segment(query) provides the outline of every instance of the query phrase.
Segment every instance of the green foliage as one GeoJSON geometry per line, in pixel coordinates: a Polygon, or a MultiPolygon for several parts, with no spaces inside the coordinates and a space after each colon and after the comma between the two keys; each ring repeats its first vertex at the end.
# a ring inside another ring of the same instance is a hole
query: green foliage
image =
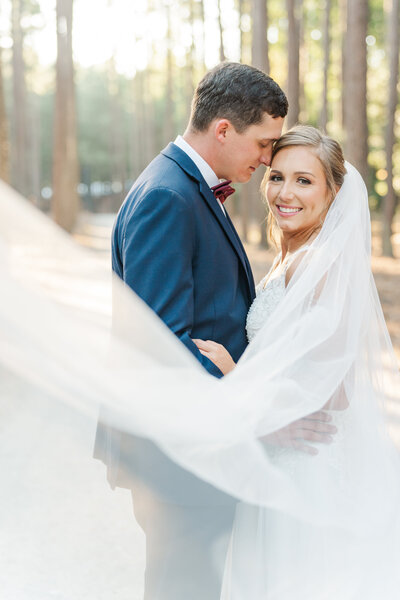
{"type": "MultiPolygon", "coordinates": [[[[187,122],[193,86],[205,71],[202,42],[201,0],[173,0],[174,7],[171,40],[153,40],[149,50],[150,59],[147,68],[131,77],[117,73],[112,63],[85,69],[76,64],[77,127],[81,168],[85,181],[109,181],[134,178],[157,151],[169,141],[166,137],[166,120],[171,119],[176,133],[183,133],[187,122]],[[169,43],[173,49],[179,45],[180,51],[173,54],[172,77],[172,114],[167,113],[167,83],[166,48],[169,43]],[[186,36],[188,31],[195,32],[196,44],[191,45],[186,36]],[[190,9],[194,11],[195,22],[189,23],[190,9]]],[[[386,17],[381,0],[369,0],[368,90],[369,162],[371,169],[371,201],[377,208],[384,193],[383,171],[385,167],[384,138],[387,105],[388,63],[386,52],[386,17]]],[[[300,73],[301,81],[300,118],[302,122],[318,125],[322,104],[323,74],[323,42],[322,35],[325,3],[314,0],[304,0],[299,6],[301,21],[301,42],[300,73]]],[[[54,68],[39,66],[36,54],[26,48],[28,90],[37,104],[40,135],[40,165],[42,186],[51,183],[54,88],[54,68]]],[[[328,74],[328,132],[342,142],[344,137],[342,126],[342,42],[344,18],[342,12],[343,1],[332,0],[330,36],[331,40],[330,63],[328,74]]],[[[271,74],[284,89],[287,84],[287,37],[288,27],[285,3],[277,0],[268,0],[269,36],[269,51],[271,74]]],[[[250,0],[242,0],[243,58],[249,62],[251,55],[251,32],[249,28],[250,0]]],[[[39,20],[32,17],[39,15],[40,7],[38,0],[24,0],[25,27],[29,31],[40,26],[39,20]]],[[[400,114],[396,122],[396,144],[394,152],[394,188],[400,193],[400,114]]],[[[12,115],[11,56],[8,52],[9,64],[4,66],[8,113],[12,115]]],[[[149,12],[161,19],[165,18],[165,6],[161,0],[153,0],[149,5],[149,12]]],[[[133,35],[136,41],[146,40],[146,31],[136,31],[133,35]]],[[[208,16],[207,29],[213,26],[209,2],[205,2],[208,16]]],[[[232,0],[232,10],[239,11],[239,0],[232,0]]],[[[232,21],[239,16],[233,13],[225,17],[226,21],[232,21]]],[[[218,49],[216,45],[214,62],[218,62],[218,49]]],[[[237,60],[237,54],[226,58],[237,60]]]]}

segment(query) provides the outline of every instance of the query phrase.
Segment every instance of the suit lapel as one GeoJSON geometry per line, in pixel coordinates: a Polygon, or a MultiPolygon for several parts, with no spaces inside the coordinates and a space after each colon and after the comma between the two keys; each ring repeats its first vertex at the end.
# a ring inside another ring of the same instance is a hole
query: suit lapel
{"type": "Polygon", "coordinates": [[[244,262],[246,269],[250,285],[251,295],[251,299],[253,300],[255,296],[255,287],[253,275],[250,263],[247,256],[246,252],[243,246],[239,236],[231,220],[227,211],[226,210],[226,215],[240,248],[241,248],[244,259],[244,262]]]}
{"type": "Polygon", "coordinates": [[[247,277],[250,299],[254,299],[254,282],[250,265],[245,252],[238,235],[228,214],[225,216],[215,198],[213,193],[201,174],[198,168],[187,154],[173,143],[170,143],[161,153],[173,160],[186,172],[188,176],[197,181],[199,185],[199,190],[201,195],[207,204],[223,230],[241,262],[247,277]]]}
{"type": "Polygon", "coordinates": [[[248,261],[245,251],[240,241],[239,237],[227,212],[225,216],[207,183],[204,180],[199,183],[200,192],[203,197],[224,231],[240,260],[247,276],[250,294],[252,300],[254,295],[252,291],[254,287],[254,283],[249,262],[248,261]]]}

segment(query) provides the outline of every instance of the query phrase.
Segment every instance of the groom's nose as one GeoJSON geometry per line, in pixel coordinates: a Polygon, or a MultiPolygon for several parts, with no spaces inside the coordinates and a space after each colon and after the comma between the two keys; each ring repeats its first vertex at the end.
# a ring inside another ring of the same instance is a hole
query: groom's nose
{"type": "Polygon", "coordinates": [[[272,153],[272,149],[263,149],[263,150],[260,157],[260,164],[262,164],[268,167],[271,163],[272,153]]]}

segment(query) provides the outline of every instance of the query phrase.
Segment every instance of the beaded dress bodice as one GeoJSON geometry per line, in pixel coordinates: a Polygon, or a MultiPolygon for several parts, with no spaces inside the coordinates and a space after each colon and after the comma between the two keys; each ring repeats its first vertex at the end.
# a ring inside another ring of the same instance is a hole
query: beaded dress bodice
{"type": "Polygon", "coordinates": [[[261,328],[281,301],[285,294],[286,288],[286,274],[288,269],[297,253],[307,248],[303,247],[282,262],[281,260],[281,253],[276,257],[270,270],[258,284],[256,287],[256,296],[248,312],[246,324],[247,337],[250,342],[261,328]]]}

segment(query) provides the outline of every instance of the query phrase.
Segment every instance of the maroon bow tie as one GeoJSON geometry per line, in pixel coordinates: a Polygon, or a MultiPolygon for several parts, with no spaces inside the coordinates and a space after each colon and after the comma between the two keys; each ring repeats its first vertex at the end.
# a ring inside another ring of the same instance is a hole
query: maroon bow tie
{"type": "Polygon", "coordinates": [[[230,186],[231,180],[227,180],[215,186],[211,187],[211,189],[214,194],[215,198],[219,199],[221,203],[225,203],[224,202],[227,198],[229,196],[235,192],[235,189],[230,186]]]}

